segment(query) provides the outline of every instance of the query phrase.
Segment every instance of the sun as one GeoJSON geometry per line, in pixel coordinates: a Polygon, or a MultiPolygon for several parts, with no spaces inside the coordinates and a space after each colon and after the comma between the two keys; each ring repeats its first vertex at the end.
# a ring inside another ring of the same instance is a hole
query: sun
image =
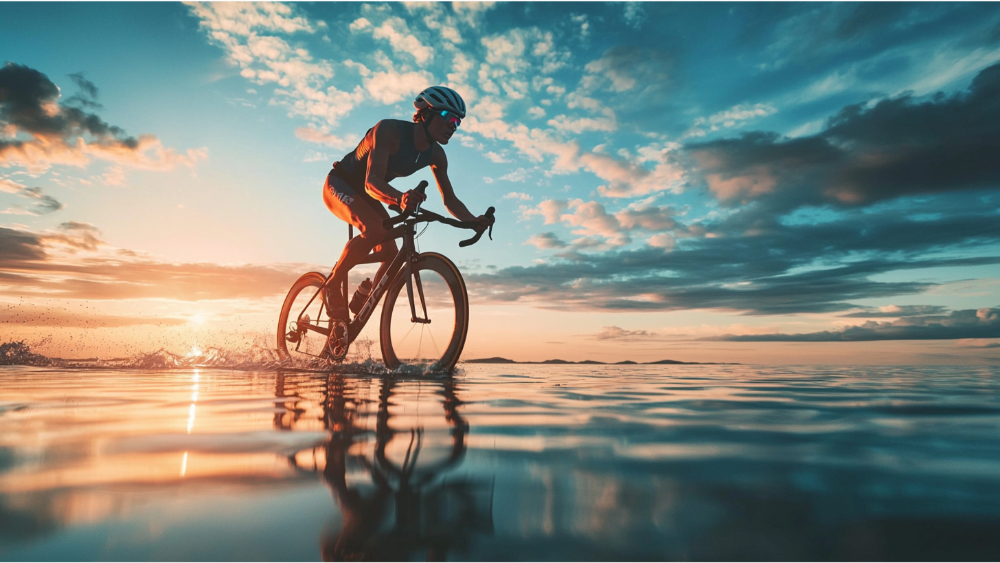
{"type": "Polygon", "coordinates": [[[197,313],[199,314],[192,315],[189,320],[191,323],[198,324],[204,324],[206,320],[205,314],[197,313]]]}

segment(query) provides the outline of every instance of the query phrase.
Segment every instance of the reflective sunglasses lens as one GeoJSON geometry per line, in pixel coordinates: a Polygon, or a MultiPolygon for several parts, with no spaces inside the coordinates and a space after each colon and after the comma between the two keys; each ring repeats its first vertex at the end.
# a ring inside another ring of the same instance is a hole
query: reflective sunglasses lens
{"type": "Polygon", "coordinates": [[[454,114],[450,112],[446,111],[442,111],[441,116],[447,121],[451,122],[456,128],[460,126],[461,122],[461,118],[454,114]]]}

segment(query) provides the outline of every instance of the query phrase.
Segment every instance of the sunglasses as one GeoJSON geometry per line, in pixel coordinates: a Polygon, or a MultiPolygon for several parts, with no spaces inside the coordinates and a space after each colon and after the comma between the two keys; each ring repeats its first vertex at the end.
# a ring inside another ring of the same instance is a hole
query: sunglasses
{"type": "Polygon", "coordinates": [[[454,125],[457,129],[459,127],[462,121],[461,117],[454,113],[446,110],[441,111],[439,115],[447,121],[454,125]]]}

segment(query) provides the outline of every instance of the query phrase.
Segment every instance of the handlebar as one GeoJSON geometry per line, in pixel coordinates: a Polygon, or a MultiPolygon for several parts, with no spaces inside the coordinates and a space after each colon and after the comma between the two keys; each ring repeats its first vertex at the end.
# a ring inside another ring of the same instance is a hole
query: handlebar
{"type": "MultiPolygon", "coordinates": [[[[492,241],[492,224],[486,229],[477,221],[462,221],[442,216],[430,211],[420,209],[420,203],[412,209],[404,211],[395,205],[389,205],[390,210],[400,213],[397,217],[382,221],[384,228],[388,229],[411,218],[414,214],[418,214],[414,222],[426,222],[435,221],[459,228],[464,228],[478,231],[476,235],[469,239],[460,242],[459,246],[464,247],[474,244],[479,241],[483,233],[488,231],[488,236],[492,241]]],[[[425,195],[425,190],[428,185],[428,181],[421,181],[415,189],[420,195],[425,195]]],[[[490,206],[484,216],[494,218],[495,208],[490,206]]]]}
{"type": "MultiPolygon", "coordinates": [[[[399,217],[383,221],[383,226],[388,229],[395,225],[404,221],[420,209],[420,202],[413,209],[404,211],[398,205],[390,205],[389,208],[394,211],[401,213],[399,217]]],[[[421,180],[414,191],[420,193],[420,195],[425,196],[425,191],[428,185],[427,180],[421,180]]]]}
{"type": "MultiPolygon", "coordinates": [[[[476,227],[473,227],[477,232],[475,236],[469,239],[460,242],[458,246],[463,247],[477,243],[482,235],[488,229],[483,229],[478,222],[467,222],[470,223],[475,223],[476,227]]],[[[488,209],[485,215],[491,218],[493,218],[496,209],[492,206],[488,208],[488,209]]],[[[492,240],[492,230],[493,226],[491,223],[488,228],[489,236],[490,240],[492,240]]]]}

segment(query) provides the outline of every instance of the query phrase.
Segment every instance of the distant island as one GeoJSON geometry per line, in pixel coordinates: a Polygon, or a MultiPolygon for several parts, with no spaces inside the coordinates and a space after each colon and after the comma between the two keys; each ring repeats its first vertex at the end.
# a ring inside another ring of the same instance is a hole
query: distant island
{"type": "Polygon", "coordinates": [[[605,362],[590,360],[585,360],[576,362],[559,359],[553,359],[542,361],[530,361],[522,362],[500,357],[492,357],[478,359],[464,360],[465,363],[482,364],[540,364],[559,365],[563,364],[590,365],[702,365],[741,365],[737,363],[709,362],[686,362],[666,359],[652,362],[637,362],[629,360],[617,362],[605,362]]]}

